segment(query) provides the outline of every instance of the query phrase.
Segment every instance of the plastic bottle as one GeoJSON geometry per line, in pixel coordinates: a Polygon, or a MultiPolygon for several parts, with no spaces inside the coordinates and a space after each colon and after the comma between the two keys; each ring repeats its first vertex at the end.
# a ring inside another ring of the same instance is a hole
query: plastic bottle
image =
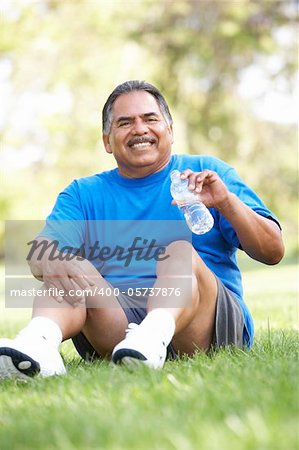
{"type": "Polygon", "coordinates": [[[171,186],[170,190],[173,198],[184,215],[188,225],[192,232],[196,234],[203,234],[209,231],[213,227],[214,221],[213,217],[206,206],[199,200],[199,196],[193,192],[189,191],[188,186],[188,179],[181,180],[179,170],[175,170],[170,173],[171,181],[171,186]]]}

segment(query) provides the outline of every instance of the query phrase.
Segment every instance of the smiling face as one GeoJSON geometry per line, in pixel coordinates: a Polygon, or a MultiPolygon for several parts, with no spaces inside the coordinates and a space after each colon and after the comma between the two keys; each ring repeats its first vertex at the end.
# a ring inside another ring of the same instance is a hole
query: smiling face
{"type": "Polygon", "coordinates": [[[109,135],[103,135],[104,144],[107,152],[113,154],[117,162],[120,174],[124,176],[138,178],[146,176],[161,170],[169,162],[173,140],[172,127],[166,121],[160,110],[159,106],[156,100],[152,95],[145,91],[134,91],[120,95],[114,102],[112,110],[112,123],[109,135]]]}

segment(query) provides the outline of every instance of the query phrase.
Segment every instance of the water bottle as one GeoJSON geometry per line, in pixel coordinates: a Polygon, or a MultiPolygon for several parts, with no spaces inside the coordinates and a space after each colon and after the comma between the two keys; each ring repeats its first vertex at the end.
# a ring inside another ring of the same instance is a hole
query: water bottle
{"type": "Polygon", "coordinates": [[[213,227],[214,221],[213,217],[206,206],[199,200],[199,196],[193,192],[189,191],[188,186],[188,179],[181,180],[179,170],[173,170],[170,175],[171,179],[171,185],[170,190],[173,198],[184,215],[187,223],[192,232],[196,234],[203,234],[209,231],[213,227]]]}

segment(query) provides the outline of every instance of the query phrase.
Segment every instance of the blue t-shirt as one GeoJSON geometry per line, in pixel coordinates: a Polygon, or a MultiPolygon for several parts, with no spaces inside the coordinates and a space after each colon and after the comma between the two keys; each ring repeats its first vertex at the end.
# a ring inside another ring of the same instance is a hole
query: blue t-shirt
{"type": "MultiPolygon", "coordinates": [[[[169,163],[163,170],[143,178],[127,178],[120,175],[118,169],[107,171],[96,175],[75,180],[59,195],[53,210],[47,219],[47,224],[41,235],[58,240],[58,232],[52,221],[68,221],[69,229],[63,238],[59,236],[60,243],[73,246],[79,248],[83,241],[86,246],[90,232],[90,226],[87,233],[83,224],[87,221],[116,221],[122,224],[116,234],[120,236],[128,231],[121,228],[127,223],[147,223],[153,228],[153,221],[157,221],[165,227],[165,221],[184,221],[184,217],[179,209],[171,204],[172,198],[170,192],[170,172],[175,169],[182,171],[188,168],[195,172],[202,171],[208,169],[216,172],[230,191],[238,196],[246,205],[259,214],[277,221],[276,217],[264,204],[261,200],[240,178],[233,168],[219,159],[210,156],[178,155],[173,155],[169,163]],[[72,237],[73,242],[69,243],[65,236],[72,237]],[[74,223],[81,224],[75,227],[74,223]]],[[[244,341],[246,345],[251,346],[253,341],[253,321],[249,311],[243,300],[243,294],[241,274],[237,264],[236,254],[240,244],[236,233],[226,218],[215,209],[211,207],[210,211],[214,219],[214,226],[208,233],[201,235],[192,234],[192,244],[205,263],[240,302],[245,321],[244,341]]],[[[124,265],[122,260],[122,270],[117,265],[117,260],[109,259],[101,266],[97,267],[103,275],[112,276],[115,272],[120,279],[124,273],[124,265]]],[[[106,239],[110,242],[114,235],[111,225],[115,222],[111,222],[97,238],[101,242],[106,239]]],[[[164,237],[168,233],[169,241],[179,239],[174,230],[165,230],[161,233],[164,237]]]]}

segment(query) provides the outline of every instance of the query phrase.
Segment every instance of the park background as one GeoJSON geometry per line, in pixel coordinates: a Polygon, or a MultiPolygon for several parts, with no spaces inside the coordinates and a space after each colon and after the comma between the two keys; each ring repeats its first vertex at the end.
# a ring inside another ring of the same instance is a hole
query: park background
{"type": "MultiPolygon", "coordinates": [[[[168,101],[174,120],[174,153],[211,154],[231,164],[280,219],[286,245],[286,256],[280,266],[268,267],[240,255],[246,298],[256,323],[257,339],[250,357],[245,353],[218,355],[210,360],[202,354],[192,362],[184,361],[178,366],[167,365],[162,374],[142,373],[142,378],[114,371],[108,366],[81,366],[71,346],[64,344],[64,356],[69,359],[69,380],[44,380],[32,387],[5,384],[0,392],[5,409],[0,410],[0,445],[2,449],[63,448],[139,448],[218,449],[222,450],[298,448],[298,435],[295,424],[298,417],[298,366],[296,359],[298,321],[297,284],[298,223],[297,214],[298,176],[297,135],[298,89],[297,49],[298,4],[297,0],[239,1],[146,0],[142,1],[68,0],[0,0],[0,147],[1,190],[0,257],[4,264],[5,220],[43,220],[51,210],[58,193],[75,178],[93,174],[115,167],[113,158],[106,154],[101,139],[101,111],[106,98],[117,84],[129,79],[143,79],[157,86],[168,101]],[[164,405],[160,420],[155,414],[164,405]],[[139,436],[130,432],[137,425],[139,436]],[[95,385],[99,370],[101,382],[95,385]],[[116,426],[110,426],[116,417],[116,426]]],[[[4,309],[4,268],[1,272],[0,332],[11,337],[30,317],[30,310],[4,309]]]]}
{"type": "MultiPolygon", "coordinates": [[[[101,110],[108,95],[117,84],[129,79],[144,79],[158,86],[166,97],[174,117],[174,153],[212,154],[233,165],[249,185],[253,187],[281,220],[289,256],[295,254],[297,242],[297,117],[296,113],[297,47],[297,2],[293,0],[275,1],[182,1],[117,1],[93,0],[55,1],[1,0],[0,53],[0,83],[1,106],[0,119],[1,165],[4,182],[0,197],[2,219],[44,219],[51,210],[58,193],[75,178],[92,174],[114,167],[114,157],[106,154],[101,139],[101,110]]],[[[3,242],[4,227],[2,223],[1,238],[3,242]]]]}

